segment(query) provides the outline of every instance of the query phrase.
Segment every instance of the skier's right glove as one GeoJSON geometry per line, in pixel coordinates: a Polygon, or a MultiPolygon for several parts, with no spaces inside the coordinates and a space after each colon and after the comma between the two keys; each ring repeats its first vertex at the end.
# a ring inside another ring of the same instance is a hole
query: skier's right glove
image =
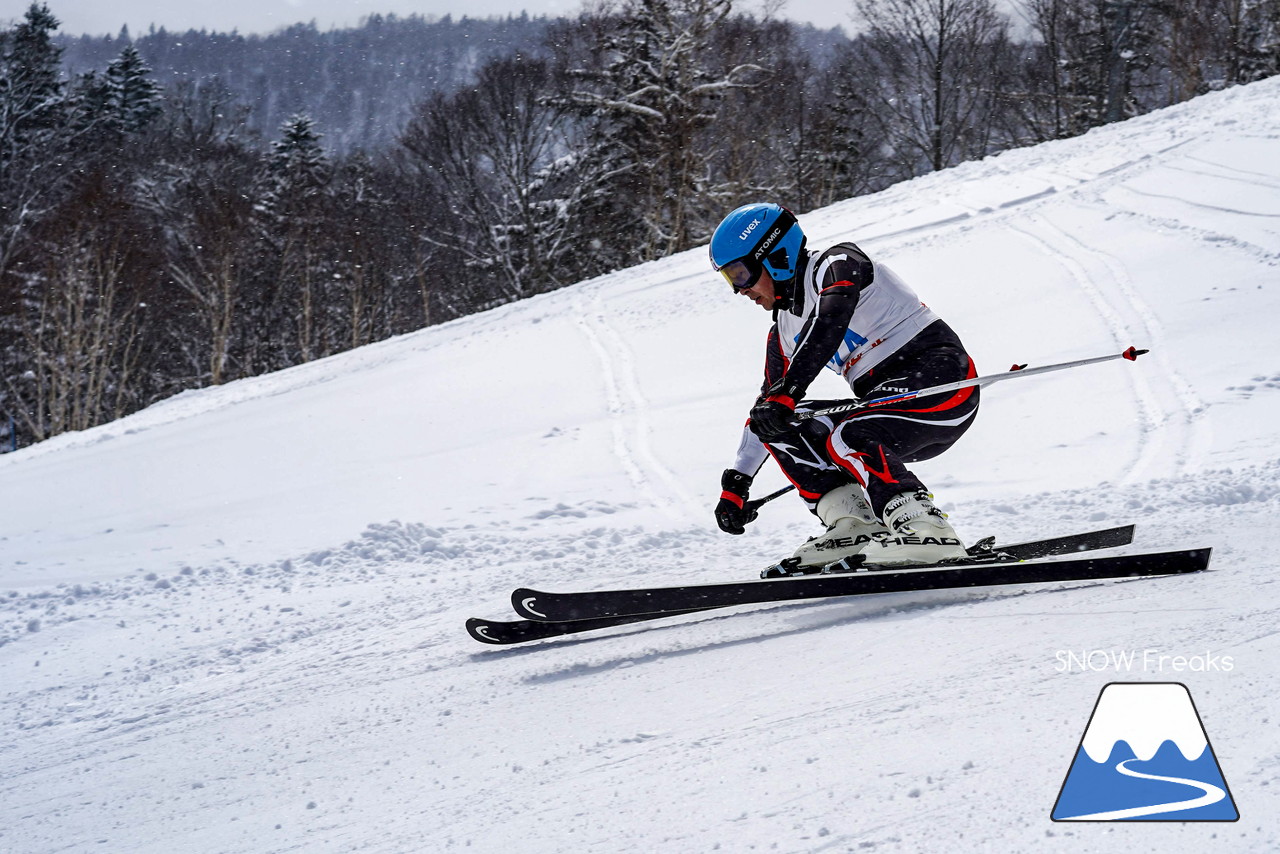
{"type": "Polygon", "coordinates": [[[794,382],[788,382],[785,377],[770,386],[757,400],[750,413],[749,429],[764,442],[775,442],[796,428],[794,422],[796,402],[803,397],[803,390],[794,382]]]}
{"type": "Polygon", "coordinates": [[[754,520],[756,514],[746,509],[746,503],[753,477],[733,469],[723,471],[721,483],[723,492],[715,509],[716,520],[721,530],[730,534],[739,535],[745,533],[745,525],[754,520]]]}

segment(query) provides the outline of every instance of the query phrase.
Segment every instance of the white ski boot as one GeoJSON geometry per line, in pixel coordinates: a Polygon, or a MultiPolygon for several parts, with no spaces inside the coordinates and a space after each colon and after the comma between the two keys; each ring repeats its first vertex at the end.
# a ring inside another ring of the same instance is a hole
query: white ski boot
{"type": "Polygon", "coordinates": [[[938,563],[946,560],[967,557],[966,548],[943,513],[932,502],[930,494],[922,490],[898,494],[887,503],[883,515],[885,523],[893,533],[876,540],[871,548],[865,551],[865,561],[870,564],[908,565],[938,563]]]}
{"type": "Polygon", "coordinates": [[[806,567],[823,566],[863,552],[880,538],[892,536],[891,532],[877,519],[863,495],[862,488],[855,483],[838,488],[824,495],[815,506],[819,519],[829,527],[825,533],[810,539],[795,552],[791,562],[806,567]]]}

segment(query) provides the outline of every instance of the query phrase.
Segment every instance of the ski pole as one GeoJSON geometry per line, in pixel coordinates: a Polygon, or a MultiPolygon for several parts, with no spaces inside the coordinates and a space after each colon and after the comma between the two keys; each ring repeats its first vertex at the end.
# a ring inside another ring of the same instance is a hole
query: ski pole
{"type": "Polygon", "coordinates": [[[788,485],[764,497],[747,501],[744,505],[744,509],[748,514],[747,522],[753,521],[758,515],[758,511],[764,504],[789,492],[796,488],[792,485],[788,485]]]}
{"type": "Polygon", "coordinates": [[[1031,368],[1016,364],[1007,372],[968,379],[866,401],[854,401],[816,410],[798,411],[795,417],[800,420],[905,402],[914,399],[973,386],[982,387],[1008,379],[1045,373],[1123,358],[1132,362],[1150,351],[1131,346],[1124,352],[1031,368]]]}

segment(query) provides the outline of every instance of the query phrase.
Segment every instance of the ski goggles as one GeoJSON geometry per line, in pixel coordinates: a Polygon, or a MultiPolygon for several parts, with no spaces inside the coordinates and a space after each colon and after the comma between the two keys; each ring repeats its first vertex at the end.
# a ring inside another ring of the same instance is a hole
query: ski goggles
{"type": "Polygon", "coordinates": [[[757,283],[763,270],[762,263],[748,257],[729,262],[718,270],[728,282],[735,292],[741,292],[751,288],[757,283]]]}

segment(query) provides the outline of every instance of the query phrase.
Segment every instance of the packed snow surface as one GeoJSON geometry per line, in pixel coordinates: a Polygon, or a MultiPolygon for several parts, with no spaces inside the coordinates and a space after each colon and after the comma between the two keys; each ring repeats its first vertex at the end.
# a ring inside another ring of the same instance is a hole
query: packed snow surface
{"type": "MultiPolygon", "coordinates": [[[[996,156],[802,216],[813,247],[851,238],[900,273],[962,335],[983,374],[1148,346],[1151,355],[993,385],[973,428],[949,454],[916,467],[963,537],[1016,540],[1136,521],[1135,551],[1212,545],[1211,571],[1188,577],[909,594],[731,609],[511,648],[478,645],[462,629],[468,616],[506,618],[511,588],[595,589],[749,578],[819,529],[794,495],[770,504],[744,537],[721,535],[710,513],[760,378],[768,316],[724,287],[700,249],[271,376],[181,395],[128,418],[0,458],[0,850],[7,852],[413,852],[1280,851],[1280,587],[1275,544],[1280,502],[1280,77],[1062,141],[996,156]],[[1113,681],[1175,681],[1187,685],[1242,817],[1235,823],[1052,823],[1049,815],[1102,686],[1113,681]]],[[[784,483],[771,463],[757,480],[757,495],[784,483]]],[[[841,394],[834,374],[814,386],[815,397],[841,394]]]]}

